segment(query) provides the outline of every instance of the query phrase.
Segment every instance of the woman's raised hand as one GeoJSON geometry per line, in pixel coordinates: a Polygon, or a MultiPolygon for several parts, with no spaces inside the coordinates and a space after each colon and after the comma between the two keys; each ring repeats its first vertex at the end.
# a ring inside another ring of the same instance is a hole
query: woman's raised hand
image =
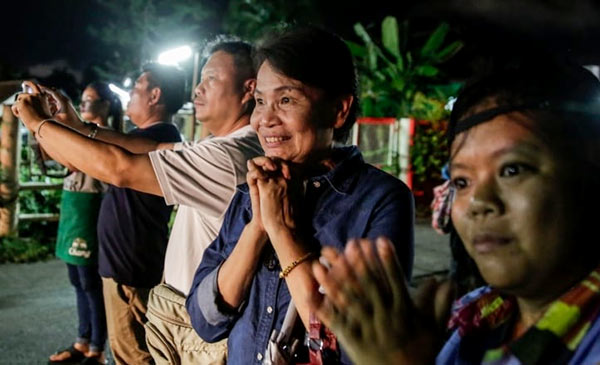
{"type": "Polygon", "coordinates": [[[289,180],[290,176],[289,167],[283,162],[278,160],[274,160],[264,156],[260,156],[248,161],[248,172],[246,175],[246,180],[250,189],[250,199],[252,203],[252,222],[261,230],[265,230],[262,205],[264,204],[270,210],[267,214],[267,222],[272,223],[272,219],[273,202],[269,199],[273,199],[272,188],[276,185],[280,185],[283,180],[289,180]]]}
{"type": "Polygon", "coordinates": [[[439,332],[447,318],[451,302],[452,292],[450,283],[438,284],[430,281],[420,289],[414,300],[410,297],[401,267],[391,242],[384,238],[380,238],[374,243],[366,239],[348,242],[343,254],[330,247],[323,248],[322,256],[329,264],[325,265],[315,262],[313,266],[313,272],[316,279],[326,293],[324,297],[315,295],[312,301],[314,310],[321,321],[335,333],[344,349],[355,363],[398,364],[424,364],[433,363],[440,344],[439,332]]]}
{"type": "Polygon", "coordinates": [[[289,166],[285,161],[279,160],[273,160],[266,157],[259,159],[259,163],[265,162],[264,166],[269,178],[257,181],[260,199],[261,211],[262,220],[268,233],[275,234],[277,230],[282,229],[294,230],[296,226],[293,217],[293,207],[290,197],[290,190],[291,176],[289,166]]]}

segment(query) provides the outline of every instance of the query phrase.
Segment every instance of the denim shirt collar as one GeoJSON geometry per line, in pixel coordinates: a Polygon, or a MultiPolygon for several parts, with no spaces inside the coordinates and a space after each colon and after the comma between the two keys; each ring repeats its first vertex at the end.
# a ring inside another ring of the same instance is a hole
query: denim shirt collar
{"type": "MultiPolygon", "coordinates": [[[[345,146],[341,147],[334,147],[332,155],[336,166],[331,170],[324,174],[310,177],[306,180],[312,184],[317,182],[321,183],[326,182],[338,193],[344,195],[349,193],[353,186],[353,183],[357,177],[356,169],[364,163],[362,155],[356,146],[345,146]]],[[[249,194],[249,188],[247,184],[242,184],[237,187],[237,190],[244,194],[249,194]]]]}

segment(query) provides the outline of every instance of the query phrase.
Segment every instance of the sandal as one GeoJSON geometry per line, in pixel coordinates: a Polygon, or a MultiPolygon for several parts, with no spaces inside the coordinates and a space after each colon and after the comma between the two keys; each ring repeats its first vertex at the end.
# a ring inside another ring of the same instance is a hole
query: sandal
{"type": "Polygon", "coordinates": [[[60,350],[55,353],[55,355],[60,354],[66,352],[68,352],[70,356],[66,358],[63,360],[56,360],[54,361],[50,360],[49,359],[48,364],[62,364],[75,363],[79,362],[84,359],[85,359],[85,357],[84,353],[75,348],[73,344],[70,347],[60,350]]]}

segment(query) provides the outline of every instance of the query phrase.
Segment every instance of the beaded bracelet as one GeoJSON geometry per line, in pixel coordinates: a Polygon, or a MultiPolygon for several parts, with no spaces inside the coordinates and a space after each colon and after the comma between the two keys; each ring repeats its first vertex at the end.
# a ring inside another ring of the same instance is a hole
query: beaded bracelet
{"type": "Polygon", "coordinates": [[[293,262],[280,272],[279,277],[280,278],[284,278],[296,267],[300,264],[308,259],[312,256],[312,255],[311,251],[298,259],[294,260],[293,262]]]}

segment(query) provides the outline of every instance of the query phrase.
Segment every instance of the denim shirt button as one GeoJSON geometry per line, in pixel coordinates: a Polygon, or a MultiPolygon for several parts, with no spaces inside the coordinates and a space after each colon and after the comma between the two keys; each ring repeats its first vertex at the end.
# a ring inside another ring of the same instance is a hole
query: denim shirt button
{"type": "Polygon", "coordinates": [[[274,311],[273,310],[272,306],[268,306],[267,309],[266,308],[268,314],[270,314],[274,311]]]}
{"type": "Polygon", "coordinates": [[[314,180],[313,185],[315,188],[319,188],[321,185],[322,184],[318,181],[315,181],[314,180]]]}
{"type": "Polygon", "coordinates": [[[261,361],[263,359],[263,355],[261,353],[257,353],[257,354],[256,356],[257,360],[261,361]]]}

